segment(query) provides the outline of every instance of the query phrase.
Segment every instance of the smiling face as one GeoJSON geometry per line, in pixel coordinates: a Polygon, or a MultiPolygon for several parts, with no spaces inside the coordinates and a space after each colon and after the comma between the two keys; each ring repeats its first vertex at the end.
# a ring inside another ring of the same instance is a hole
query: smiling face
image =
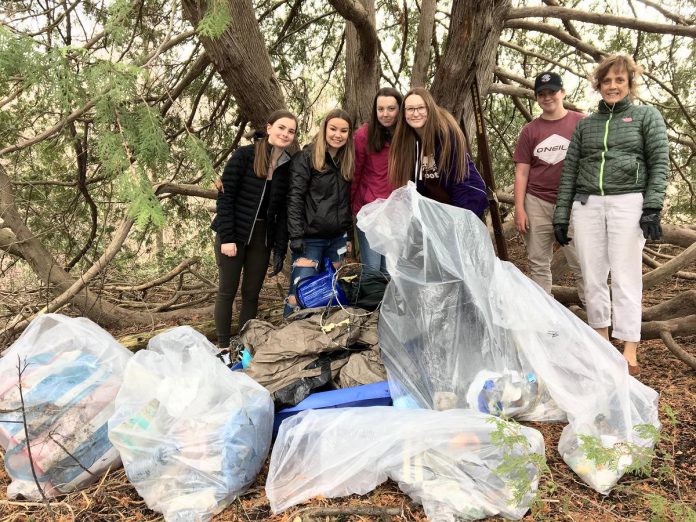
{"type": "Polygon", "coordinates": [[[296,131],[296,122],[293,118],[283,117],[276,120],[275,122],[267,124],[268,141],[272,146],[284,149],[292,143],[295,137],[296,131]]]}
{"type": "Polygon", "coordinates": [[[552,117],[557,115],[559,113],[563,112],[563,100],[565,97],[565,93],[562,89],[557,91],[550,89],[543,89],[536,95],[536,99],[543,112],[544,116],[552,117]]]}
{"type": "Polygon", "coordinates": [[[383,126],[387,128],[393,128],[396,123],[399,110],[399,105],[397,99],[392,96],[377,96],[376,105],[375,109],[378,122],[383,126]]]}
{"type": "Polygon", "coordinates": [[[600,93],[604,101],[608,104],[614,104],[620,101],[629,94],[629,80],[627,71],[623,68],[616,68],[616,67],[609,70],[605,76],[601,80],[599,86],[600,93]]]}
{"type": "Polygon", "coordinates": [[[330,153],[334,153],[347,143],[350,132],[350,123],[341,118],[331,118],[326,125],[325,136],[327,147],[330,153]]]}
{"type": "Polygon", "coordinates": [[[405,99],[404,103],[405,119],[407,124],[415,130],[422,129],[426,124],[428,116],[428,110],[424,100],[420,95],[412,94],[405,99]]]}

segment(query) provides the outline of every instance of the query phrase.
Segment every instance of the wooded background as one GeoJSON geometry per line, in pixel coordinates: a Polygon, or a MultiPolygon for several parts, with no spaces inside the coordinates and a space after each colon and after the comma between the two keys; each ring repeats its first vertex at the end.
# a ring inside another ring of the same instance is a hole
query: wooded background
{"type": "MultiPolygon", "coordinates": [[[[0,348],[7,345],[37,313],[69,309],[113,330],[136,325],[146,330],[158,324],[209,319],[216,286],[210,222],[214,208],[212,181],[248,129],[263,125],[268,112],[285,107],[300,115],[300,142],[309,141],[313,127],[328,109],[341,104],[359,123],[368,119],[373,95],[380,86],[392,85],[405,92],[411,85],[430,87],[438,103],[451,111],[474,137],[470,87],[476,78],[485,103],[484,113],[500,200],[508,202],[514,168],[510,156],[522,125],[538,113],[532,90],[534,75],[543,70],[554,69],[566,79],[568,107],[591,111],[599,98],[590,92],[586,77],[603,55],[616,52],[630,53],[645,69],[639,102],[657,105],[669,126],[671,170],[664,242],[646,246],[644,261],[655,270],[645,275],[646,290],[677,276],[696,281],[696,274],[683,270],[696,259],[696,231],[693,226],[696,173],[696,0],[658,2],[645,0],[513,2],[509,0],[400,1],[368,0],[181,0],[27,0],[2,3],[0,33],[0,272],[0,348]]],[[[674,337],[696,334],[696,289],[644,310],[644,338],[661,338],[696,369],[696,361],[675,342],[674,337]]],[[[572,304],[575,289],[554,288],[558,298],[572,304]]]]}

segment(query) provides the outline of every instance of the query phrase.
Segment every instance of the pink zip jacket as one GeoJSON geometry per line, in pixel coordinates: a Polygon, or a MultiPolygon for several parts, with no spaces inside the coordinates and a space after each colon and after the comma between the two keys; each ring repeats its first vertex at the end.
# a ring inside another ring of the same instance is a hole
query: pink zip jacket
{"type": "Polygon", "coordinates": [[[352,214],[356,215],[363,206],[379,198],[387,199],[393,190],[388,180],[389,142],[385,142],[383,149],[378,152],[368,152],[368,124],[364,123],[354,134],[355,154],[355,170],[351,188],[352,214]]]}

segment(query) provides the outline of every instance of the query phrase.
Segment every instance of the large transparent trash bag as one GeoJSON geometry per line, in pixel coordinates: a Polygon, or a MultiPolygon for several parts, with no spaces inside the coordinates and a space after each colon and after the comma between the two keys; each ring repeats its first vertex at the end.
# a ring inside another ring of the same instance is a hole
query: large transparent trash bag
{"type": "Polygon", "coordinates": [[[12,481],[7,488],[7,498],[23,497],[34,501],[42,498],[33,476],[32,467],[42,491],[48,497],[68,493],[97,481],[108,468],[120,466],[119,454],[108,440],[107,422],[114,409],[114,400],[120,386],[126,364],[132,354],[118,343],[110,334],[88,319],[67,317],[59,314],[45,314],[35,318],[0,360],[0,444],[5,450],[5,467],[12,481]],[[29,440],[27,444],[22,416],[22,396],[26,415],[29,440]],[[21,370],[21,397],[18,375],[21,370]]]}
{"type": "Polygon", "coordinates": [[[429,521],[473,520],[499,515],[513,519],[520,519],[528,509],[538,485],[539,474],[535,457],[544,455],[543,436],[534,429],[516,425],[521,442],[506,452],[491,442],[491,434],[501,431],[499,425],[511,426],[505,421],[470,410],[433,411],[421,409],[401,410],[390,407],[372,407],[306,411],[283,421],[273,448],[266,485],[266,493],[274,513],[278,513],[316,496],[333,497],[367,493],[389,478],[398,483],[401,490],[422,505],[429,521]],[[515,491],[508,475],[499,474],[497,469],[504,462],[508,463],[513,459],[519,459],[516,478],[526,486],[519,492],[515,491]],[[513,499],[519,493],[518,502],[513,499]]]}
{"type": "Polygon", "coordinates": [[[411,184],[393,192],[389,199],[366,205],[358,215],[358,226],[365,232],[372,248],[385,256],[391,279],[383,300],[379,325],[380,344],[394,402],[397,407],[449,408],[462,407],[529,420],[569,420],[558,447],[565,460],[592,488],[606,494],[623,473],[628,460],[624,459],[609,481],[606,469],[598,468],[601,478],[583,462],[578,453],[584,453],[579,435],[587,435],[608,448],[626,448],[626,443],[647,446],[653,442],[641,438],[635,428],[646,423],[658,428],[657,393],[629,376],[622,354],[511,264],[500,260],[495,256],[486,226],[471,212],[423,198],[411,184]]]}
{"type": "Polygon", "coordinates": [[[273,419],[273,406],[269,393],[261,386],[241,372],[232,372],[215,355],[216,349],[202,334],[184,325],[151,338],[147,349],[135,354],[126,369],[123,385],[116,399],[116,410],[109,422],[109,437],[121,455],[127,477],[151,509],[163,513],[167,521],[204,521],[221,511],[254,481],[269,451],[273,419]]]}

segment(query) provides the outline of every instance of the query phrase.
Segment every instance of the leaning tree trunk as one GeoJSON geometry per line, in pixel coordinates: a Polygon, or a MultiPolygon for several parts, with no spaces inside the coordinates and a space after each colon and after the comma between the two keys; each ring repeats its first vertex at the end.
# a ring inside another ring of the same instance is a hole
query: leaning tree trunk
{"type": "Polygon", "coordinates": [[[375,11],[374,0],[330,0],[331,4],[346,21],[346,66],[344,107],[352,119],[356,127],[369,120],[374,95],[379,87],[380,70],[379,55],[379,41],[375,26],[375,11]]]}
{"type": "Polygon", "coordinates": [[[448,41],[433,82],[431,91],[437,103],[451,112],[457,120],[465,123],[470,136],[474,136],[474,124],[471,93],[471,87],[476,76],[481,94],[485,96],[492,81],[498,44],[507,12],[511,6],[511,0],[454,0],[450,20],[448,41]]]}
{"type": "MultiPolygon", "coordinates": [[[[275,110],[286,108],[285,99],[271,64],[264,39],[255,15],[251,0],[228,0],[231,17],[229,25],[222,35],[215,39],[200,36],[201,41],[215,68],[229,89],[237,103],[243,118],[248,121],[256,128],[262,128],[265,124],[268,115],[275,110]]],[[[182,0],[184,17],[196,28],[211,3],[205,0],[182,0]]]]}

